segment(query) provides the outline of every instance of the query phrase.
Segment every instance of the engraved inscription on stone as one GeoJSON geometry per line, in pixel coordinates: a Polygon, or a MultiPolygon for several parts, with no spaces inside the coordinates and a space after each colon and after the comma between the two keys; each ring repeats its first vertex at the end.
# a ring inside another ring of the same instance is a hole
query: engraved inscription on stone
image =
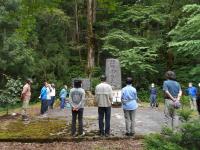
{"type": "Polygon", "coordinates": [[[119,89],[121,89],[121,70],[120,63],[118,59],[106,59],[106,71],[107,83],[108,83],[112,86],[114,90],[119,89]]]}

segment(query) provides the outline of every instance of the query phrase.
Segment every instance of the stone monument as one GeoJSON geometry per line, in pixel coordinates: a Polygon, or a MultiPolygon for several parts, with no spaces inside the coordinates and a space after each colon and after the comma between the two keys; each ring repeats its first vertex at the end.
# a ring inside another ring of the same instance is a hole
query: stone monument
{"type": "Polygon", "coordinates": [[[106,59],[106,71],[107,83],[109,83],[113,88],[113,90],[117,90],[121,89],[121,70],[120,63],[118,59],[106,59]]]}
{"type": "Polygon", "coordinates": [[[121,103],[121,70],[120,63],[118,59],[107,59],[106,62],[106,73],[107,83],[111,85],[113,90],[113,99],[112,104],[119,103],[121,103]]]}

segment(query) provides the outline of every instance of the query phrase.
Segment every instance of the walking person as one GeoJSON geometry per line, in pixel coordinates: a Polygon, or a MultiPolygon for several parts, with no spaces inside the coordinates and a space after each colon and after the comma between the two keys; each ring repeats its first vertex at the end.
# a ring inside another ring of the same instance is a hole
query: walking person
{"type": "Polygon", "coordinates": [[[23,103],[22,108],[22,120],[27,121],[29,120],[28,113],[27,111],[29,107],[29,102],[31,98],[31,87],[32,81],[31,79],[27,79],[26,83],[23,87],[21,94],[21,99],[23,103]]]}
{"type": "Polygon", "coordinates": [[[156,102],[157,94],[157,90],[154,83],[152,83],[150,89],[150,105],[152,108],[157,106],[156,105],[157,101],[156,102]]]}
{"type": "Polygon", "coordinates": [[[165,74],[166,79],[163,84],[163,89],[165,96],[165,108],[164,112],[165,116],[165,125],[172,128],[173,130],[175,125],[178,125],[179,118],[178,117],[175,110],[179,108],[180,108],[180,99],[182,95],[182,92],[180,84],[176,81],[176,76],[174,72],[172,71],[167,71],[165,74]]]}
{"type": "Polygon", "coordinates": [[[67,85],[64,85],[64,86],[60,92],[59,96],[60,94],[60,108],[61,110],[64,109],[65,105],[65,101],[67,96],[67,85]]]}
{"type": "Polygon", "coordinates": [[[197,102],[196,104],[197,96],[197,88],[193,86],[191,82],[190,81],[189,86],[187,90],[190,100],[191,111],[192,110],[197,110],[197,104],[196,106],[197,102]]]}
{"type": "Polygon", "coordinates": [[[50,94],[51,98],[50,108],[53,109],[53,107],[55,100],[56,93],[55,84],[53,82],[51,85],[51,90],[50,94]]]}
{"type": "Polygon", "coordinates": [[[72,108],[72,119],[71,134],[72,136],[76,136],[77,135],[76,132],[76,125],[77,115],[78,117],[78,126],[79,124],[78,131],[78,135],[84,136],[86,134],[83,131],[83,115],[85,100],[85,92],[83,88],[81,88],[82,81],[80,80],[75,80],[74,83],[74,88],[71,89],[69,95],[69,103],[71,104],[72,108]]]}
{"type": "Polygon", "coordinates": [[[45,118],[46,117],[46,113],[48,108],[47,91],[48,93],[47,89],[48,91],[47,86],[48,88],[48,83],[46,82],[44,82],[44,86],[42,88],[40,93],[40,97],[39,97],[41,100],[41,116],[42,114],[45,118]]]}
{"type": "Polygon", "coordinates": [[[102,75],[101,78],[101,83],[96,86],[95,93],[95,97],[97,102],[98,108],[98,112],[99,126],[99,130],[100,136],[109,136],[110,134],[110,126],[111,112],[112,94],[113,92],[111,86],[107,83],[106,82],[106,76],[102,75]],[[105,119],[105,129],[104,126],[104,117],[105,119]]]}
{"type": "Polygon", "coordinates": [[[136,89],[132,86],[132,83],[133,81],[131,77],[128,77],[126,80],[126,85],[122,90],[122,94],[121,98],[122,102],[122,106],[124,111],[125,122],[126,128],[126,136],[134,136],[135,132],[135,121],[136,109],[138,108],[137,97],[137,93],[136,89]]]}

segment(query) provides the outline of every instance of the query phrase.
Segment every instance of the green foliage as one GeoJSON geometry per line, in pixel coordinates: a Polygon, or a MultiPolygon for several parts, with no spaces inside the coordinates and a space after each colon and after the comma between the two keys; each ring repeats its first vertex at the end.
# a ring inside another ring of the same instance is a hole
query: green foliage
{"type": "Polygon", "coordinates": [[[18,103],[16,102],[20,101],[20,93],[22,89],[22,85],[23,87],[21,80],[22,79],[17,79],[17,80],[7,77],[7,82],[3,90],[1,91],[0,96],[0,105],[2,106],[6,106],[7,108],[7,114],[8,112],[8,105],[12,105],[18,103]]]}
{"type": "Polygon", "coordinates": [[[172,39],[172,40],[169,44],[169,45],[173,50],[176,55],[176,57],[175,61],[178,74],[178,75],[183,73],[188,72],[187,77],[187,81],[191,80],[198,80],[198,76],[200,75],[200,70],[199,59],[200,53],[199,49],[200,41],[199,31],[200,21],[200,6],[196,4],[192,4],[194,5],[187,5],[183,7],[183,9],[182,13],[183,13],[182,17],[179,21],[175,28],[170,31],[169,35],[172,39]],[[181,62],[182,66],[180,67],[178,66],[181,62]]]}
{"type": "Polygon", "coordinates": [[[183,95],[181,98],[180,103],[181,101],[182,108],[184,108],[190,105],[190,103],[189,96],[187,96],[183,95]]]}
{"type": "Polygon", "coordinates": [[[192,111],[189,109],[180,109],[182,110],[178,110],[178,115],[179,115],[181,120],[183,121],[187,121],[185,122],[189,121],[190,117],[191,119],[192,111]]]}
{"type": "Polygon", "coordinates": [[[194,120],[184,124],[176,131],[172,131],[171,129],[167,128],[163,128],[162,133],[160,134],[152,134],[148,136],[146,136],[145,141],[145,148],[149,150],[155,150],[153,149],[164,150],[184,150],[189,149],[196,150],[199,148],[200,144],[200,131],[199,133],[200,125],[200,121],[198,120],[194,120]]]}

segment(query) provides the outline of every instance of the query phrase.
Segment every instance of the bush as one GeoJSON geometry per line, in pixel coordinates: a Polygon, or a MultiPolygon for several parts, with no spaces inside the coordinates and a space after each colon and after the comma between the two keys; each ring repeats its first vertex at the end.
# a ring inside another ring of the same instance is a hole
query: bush
{"type": "Polygon", "coordinates": [[[16,102],[20,101],[20,93],[22,89],[22,85],[23,86],[20,79],[14,80],[16,79],[8,78],[7,76],[7,82],[4,89],[1,91],[0,98],[0,105],[2,106],[6,106],[7,108],[7,115],[8,113],[8,105],[12,105],[18,103],[16,102]]]}
{"type": "Polygon", "coordinates": [[[192,111],[189,109],[180,109],[182,110],[178,110],[177,112],[180,117],[181,121],[185,122],[184,121],[186,122],[189,121],[190,117],[191,119],[192,111]]]}
{"type": "Polygon", "coordinates": [[[170,130],[172,129],[167,128],[163,128],[161,134],[151,134],[145,137],[145,149],[150,150],[185,150],[189,149],[194,150],[198,150],[200,146],[200,120],[195,120],[185,123],[181,126],[175,131],[170,130]]]}

